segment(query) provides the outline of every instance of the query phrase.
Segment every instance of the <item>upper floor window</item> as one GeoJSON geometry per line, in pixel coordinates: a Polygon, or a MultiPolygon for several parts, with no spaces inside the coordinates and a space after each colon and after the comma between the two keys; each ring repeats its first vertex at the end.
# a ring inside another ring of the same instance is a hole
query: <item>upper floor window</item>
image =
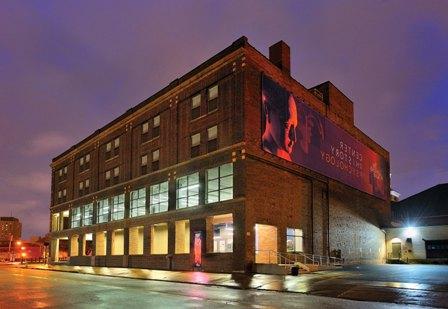
{"type": "Polygon", "coordinates": [[[160,115],[157,115],[148,121],[143,123],[142,126],[142,132],[141,130],[142,138],[142,142],[145,142],[149,140],[160,136],[160,115]]]}
{"type": "Polygon", "coordinates": [[[81,196],[90,192],[90,183],[89,179],[85,179],[84,181],[79,182],[79,188],[78,195],[81,196]]]}
{"type": "Polygon", "coordinates": [[[191,120],[193,120],[199,117],[200,117],[201,111],[201,95],[200,93],[192,97],[191,106],[191,120]]]}
{"type": "Polygon", "coordinates": [[[117,184],[119,181],[120,169],[118,165],[117,167],[115,167],[113,171],[114,175],[113,180],[114,184],[117,184]]]}
{"type": "Polygon", "coordinates": [[[83,226],[93,225],[93,204],[91,203],[84,206],[83,207],[83,226]]]}
{"type": "Polygon", "coordinates": [[[215,85],[207,89],[207,111],[210,112],[216,110],[218,107],[218,100],[219,92],[218,85],[215,85]]]}
{"type": "Polygon", "coordinates": [[[56,214],[52,214],[51,219],[51,231],[59,231],[60,229],[60,214],[58,213],[54,213],[56,214]]]}
{"type": "Polygon", "coordinates": [[[79,161],[79,171],[82,172],[89,169],[90,167],[90,154],[86,154],[86,155],[80,158],[79,161]]]}
{"type": "Polygon", "coordinates": [[[143,155],[141,158],[141,175],[145,175],[148,171],[148,157],[147,155],[143,155]]]}
{"type": "Polygon", "coordinates": [[[111,220],[117,220],[124,219],[124,213],[125,209],[124,202],[124,194],[122,194],[112,197],[111,214],[111,220]]]}
{"type": "Polygon", "coordinates": [[[141,216],[146,214],[146,188],[142,188],[137,190],[131,191],[130,198],[131,196],[130,207],[130,217],[134,217],[141,216]]]}
{"type": "Polygon", "coordinates": [[[159,170],[159,156],[160,152],[159,149],[152,151],[152,171],[156,171],[159,170]]]}
{"type": "Polygon", "coordinates": [[[67,191],[66,189],[62,189],[64,190],[59,190],[58,193],[58,203],[64,202],[66,201],[67,191]]]}
{"type": "Polygon", "coordinates": [[[218,127],[216,126],[214,126],[207,129],[207,134],[208,138],[207,143],[207,152],[211,152],[217,150],[218,148],[218,127]]]}
{"type": "Polygon", "coordinates": [[[106,145],[106,160],[119,155],[120,143],[120,137],[116,138],[112,141],[108,142],[106,145]]]}
{"type": "Polygon", "coordinates": [[[195,173],[178,178],[176,182],[176,205],[178,209],[183,208],[195,206],[199,205],[199,173],[195,173]]]}
{"type": "Polygon", "coordinates": [[[72,209],[71,220],[71,227],[73,228],[80,227],[81,225],[81,208],[79,207],[77,207],[72,209]]]}
{"type": "Polygon", "coordinates": [[[201,137],[200,133],[196,133],[198,134],[191,135],[191,158],[193,158],[200,155],[200,149],[201,137]]]}
{"type": "Polygon", "coordinates": [[[98,202],[97,215],[97,223],[109,222],[109,199],[103,199],[98,202]]]}
{"type": "Polygon", "coordinates": [[[153,185],[150,188],[150,212],[151,214],[156,213],[167,211],[168,211],[168,181],[153,185]]]}
{"type": "Polygon", "coordinates": [[[207,203],[212,203],[226,200],[233,199],[233,163],[229,163],[213,168],[207,170],[207,195],[207,203]]]}
{"type": "Polygon", "coordinates": [[[114,169],[106,171],[105,174],[105,182],[106,186],[110,186],[112,184],[118,184],[119,180],[119,177],[120,169],[118,166],[114,168],[114,169]]]}
{"type": "Polygon", "coordinates": [[[64,167],[58,170],[58,181],[62,181],[66,179],[67,177],[67,166],[64,167]]]}

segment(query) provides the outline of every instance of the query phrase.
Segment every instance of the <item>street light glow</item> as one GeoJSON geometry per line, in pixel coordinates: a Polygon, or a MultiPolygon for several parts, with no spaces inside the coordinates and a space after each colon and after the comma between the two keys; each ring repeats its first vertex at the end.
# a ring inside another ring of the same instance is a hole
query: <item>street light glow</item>
{"type": "Polygon", "coordinates": [[[413,227],[407,227],[404,232],[404,234],[407,238],[411,238],[415,236],[417,232],[415,228],[413,227]]]}

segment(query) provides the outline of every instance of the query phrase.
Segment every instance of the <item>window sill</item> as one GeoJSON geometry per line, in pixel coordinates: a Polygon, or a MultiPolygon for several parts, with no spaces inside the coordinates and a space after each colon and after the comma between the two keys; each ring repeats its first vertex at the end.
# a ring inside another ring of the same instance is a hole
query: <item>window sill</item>
{"type": "Polygon", "coordinates": [[[141,143],[141,146],[148,144],[158,139],[159,137],[160,139],[160,135],[155,137],[154,137],[148,140],[141,143]]]}

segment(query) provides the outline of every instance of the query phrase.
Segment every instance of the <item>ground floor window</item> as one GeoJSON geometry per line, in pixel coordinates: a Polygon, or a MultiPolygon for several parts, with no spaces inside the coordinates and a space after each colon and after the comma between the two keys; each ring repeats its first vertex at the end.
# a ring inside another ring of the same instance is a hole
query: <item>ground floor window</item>
{"type": "Polygon", "coordinates": [[[111,218],[113,220],[120,220],[124,218],[125,207],[124,202],[124,194],[122,194],[112,197],[111,218]]]}
{"type": "Polygon", "coordinates": [[[151,254],[167,254],[168,252],[168,227],[167,223],[159,223],[161,224],[156,224],[151,227],[151,254]]]}
{"type": "Polygon", "coordinates": [[[91,233],[87,234],[85,234],[83,240],[83,246],[84,248],[83,255],[88,256],[92,256],[93,250],[93,234],[91,233]]]}
{"type": "Polygon", "coordinates": [[[287,249],[287,252],[303,252],[303,232],[301,229],[287,228],[287,241],[286,245],[287,249]]]}
{"type": "Polygon", "coordinates": [[[218,253],[233,252],[233,218],[232,214],[227,214],[221,215],[211,217],[211,223],[213,230],[213,252],[218,253]]]}
{"type": "Polygon", "coordinates": [[[190,251],[190,225],[189,220],[182,220],[180,221],[176,221],[175,226],[175,253],[178,254],[189,253],[190,251]]]}
{"type": "Polygon", "coordinates": [[[70,240],[70,255],[71,257],[78,256],[79,254],[79,239],[78,235],[73,235],[70,240]]]}
{"type": "Polygon", "coordinates": [[[106,255],[107,243],[106,239],[107,239],[105,230],[101,232],[97,232],[96,235],[96,242],[95,240],[96,245],[95,249],[95,253],[97,256],[101,256],[106,255]]]}
{"type": "Polygon", "coordinates": [[[143,226],[139,226],[137,227],[133,227],[129,228],[129,254],[132,255],[142,255],[143,253],[144,241],[143,230],[143,226]]]}
{"type": "Polygon", "coordinates": [[[80,227],[81,225],[81,217],[82,219],[81,212],[81,208],[79,207],[77,207],[72,209],[71,222],[71,227],[73,228],[80,227]]]}
{"type": "Polygon", "coordinates": [[[113,230],[112,235],[111,254],[114,255],[123,255],[124,253],[124,233],[123,229],[113,230]]]}
{"type": "Polygon", "coordinates": [[[448,240],[426,240],[425,242],[427,259],[428,258],[447,258],[448,256],[448,240]]]}

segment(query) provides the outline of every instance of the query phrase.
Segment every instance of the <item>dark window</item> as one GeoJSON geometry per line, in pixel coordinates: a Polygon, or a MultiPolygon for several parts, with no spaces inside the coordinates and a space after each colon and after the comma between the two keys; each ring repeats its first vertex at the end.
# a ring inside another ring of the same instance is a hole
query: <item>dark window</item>
{"type": "Polygon", "coordinates": [[[426,248],[426,256],[428,259],[433,258],[448,258],[448,239],[444,239],[446,240],[428,240],[425,242],[426,248]]]}

